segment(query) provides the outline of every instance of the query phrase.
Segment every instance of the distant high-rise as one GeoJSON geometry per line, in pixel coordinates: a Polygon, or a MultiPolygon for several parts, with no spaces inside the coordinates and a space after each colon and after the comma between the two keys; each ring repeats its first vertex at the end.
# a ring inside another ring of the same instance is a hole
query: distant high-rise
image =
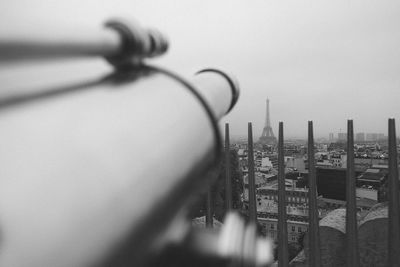
{"type": "Polygon", "coordinates": [[[347,139],[347,133],[338,133],[338,141],[346,141],[347,139]]]}
{"type": "Polygon", "coordinates": [[[332,142],[333,142],[334,138],[334,134],[333,133],[329,133],[329,141],[332,142]]]}
{"type": "Polygon", "coordinates": [[[259,140],[260,143],[263,144],[276,144],[277,142],[277,140],[273,133],[272,128],[270,122],[269,103],[269,99],[267,99],[266,102],[266,119],[262,134],[259,140]]]}
{"type": "Polygon", "coordinates": [[[373,141],[374,142],[378,140],[378,134],[376,133],[367,133],[366,136],[366,141],[371,141],[369,142],[373,141]]]}
{"type": "Polygon", "coordinates": [[[366,136],[366,141],[374,141],[372,142],[380,141],[385,139],[385,135],[382,133],[367,133],[366,136]]]}
{"type": "Polygon", "coordinates": [[[365,133],[357,133],[355,137],[355,141],[360,142],[365,142],[365,133]]]}

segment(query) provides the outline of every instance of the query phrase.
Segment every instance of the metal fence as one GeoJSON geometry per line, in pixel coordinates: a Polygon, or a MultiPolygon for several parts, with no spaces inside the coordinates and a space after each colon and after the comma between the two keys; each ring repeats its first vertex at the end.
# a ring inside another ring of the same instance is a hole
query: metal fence
{"type": "MultiPolygon", "coordinates": [[[[395,126],[395,121],[392,117],[388,122],[389,171],[388,180],[388,259],[386,266],[399,266],[400,262],[400,233],[399,228],[400,224],[399,201],[399,184],[398,161],[395,126]]],[[[356,182],[354,158],[354,139],[353,120],[347,120],[347,159],[346,182],[346,255],[344,255],[347,266],[355,267],[360,266],[360,260],[358,244],[357,212],[356,201],[356,182]]],[[[317,199],[317,190],[316,167],[314,155],[314,145],[313,122],[309,120],[308,125],[308,142],[309,182],[309,226],[308,230],[309,238],[309,248],[308,255],[306,255],[308,266],[313,267],[318,267],[323,265],[321,261],[321,244],[325,241],[320,239],[318,210],[317,199]]],[[[278,259],[278,265],[284,267],[289,266],[286,200],[285,179],[284,166],[284,131],[283,122],[279,122],[279,128],[278,151],[278,259]]],[[[255,199],[253,145],[253,141],[251,126],[249,122],[248,151],[249,175],[249,217],[254,213],[255,199]]]]}

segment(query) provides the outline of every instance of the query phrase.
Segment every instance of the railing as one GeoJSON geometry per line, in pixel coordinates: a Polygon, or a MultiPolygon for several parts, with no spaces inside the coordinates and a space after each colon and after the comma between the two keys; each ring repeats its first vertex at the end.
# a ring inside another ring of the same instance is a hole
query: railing
{"type": "MultiPolygon", "coordinates": [[[[387,263],[379,263],[383,266],[398,266],[400,263],[400,223],[399,218],[400,214],[399,203],[399,184],[398,161],[395,126],[395,119],[388,119],[389,168],[388,191],[388,234],[387,238],[388,242],[387,247],[388,254],[387,263]]],[[[345,228],[346,238],[344,250],[346,254],[341,256],[345,258],[345,266],[360,266],[359,244],[357,222],[356,191],[356,181],[354,165],[354,140],[353,121],[348,119],[347,132],[347,160],[346,183],[346,217],[345,228]]],[[[335,263],[326,263],[321,260],[321,245],[328,240],[321,240],[319,231],[320,227],[319,224],[317,200],[317,185],[314,149],[313,122],[309,120],[308,125],[308,138],[309,186],[309,210],[308,249],[305,253],[306,261],[302,263],[311,267],[328,266],[335,263]]],[[[277,264],[281,267],[289,266],[288,257],[288,251],[286,201],[285,181],[283,152],[284,148],[283,123],[279,122],[278,157],[279,170],[278,175],[278,209],[279,213],[278,218],[278,260],[277,264]]],[[[249,152],[248,156],[249,168],[249,190],[254,190],[254,178],[250,179],[254,174],[251,170],[253,166],[251,126],[249,122],[249,152]]],[[[249,192],[249,206],[254,205],[255,200],[250,196],[253,192],[249,192]]],[[[361,266],[365,266],[366,262],[361,266]]],[[[367,266],[374,266],[373,264],[367,266]]]]}

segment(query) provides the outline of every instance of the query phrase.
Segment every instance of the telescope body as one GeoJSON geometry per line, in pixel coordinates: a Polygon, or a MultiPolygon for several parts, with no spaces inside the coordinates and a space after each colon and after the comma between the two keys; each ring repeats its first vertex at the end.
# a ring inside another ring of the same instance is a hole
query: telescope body
{"type": "MultiPolygon", "coordinates": [[[[121,79],[117,74],[69,91],[64,88],[62,93],[38,93],[19,101],[3,101],[0,105],[0,247],[0,266],[39,266],[119,266],[120,258],[136,264],[155,246],[193,194],[202,190],[207,184],[204,180],[204,174],[216,160],[216,136],[209,116],[200,102],[181,80],[161,71],[152,69],[146,71],[136,70],[121,79]]],[[[214,72],[206,72],[196,75],[190,82],[207,103],[216,119],[220,119],[229,109],[233,98],[232,86],[224,76],[214,72]]]]}

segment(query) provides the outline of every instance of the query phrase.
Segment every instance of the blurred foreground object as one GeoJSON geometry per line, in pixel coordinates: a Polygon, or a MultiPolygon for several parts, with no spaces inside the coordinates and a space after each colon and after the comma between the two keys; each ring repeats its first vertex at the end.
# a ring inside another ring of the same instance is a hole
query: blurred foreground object
{"type": "MultiPolygon", "coordinates": [[[[186,208],[195,194],[206,190],[208,183],[205,174],[218,163],[221,147],[221,138],[217,123],[236,103],[239,91],[236,81],[220,70],[208,69],[200,71],[189,81],[165,69],[146,65],[142,60],[164,53],[167,47],[166,39],[155,30],[145,30],[137,25],[126,24],[120,20],[111,20],[102,31],[82,34],[78,31],[63,35],[66,31],[57,31],[57,35],[48,34],[46,39],[38,38],[34,35],[8,39],[0,38],[0,59],[2,63],[53,58],[95,55],[105,57],[115,68],[114,73],[84,82],[56,85],[48,89],[34,88],[28,91],[17,90],[12,83],[0,92],[0,221],[0,266],[143,266],[160,254],[168,244],[183,242],[190,237],[195,241],[190,247],[201,249],[206,243],[197,242],[199,236],[191,231],[185,216],[186,208]]],[[[248,261],[258,265],[266,264],[271,253],[267,241],[258,241],[252,230],[244,231],[242,240],[236,240],[238,248],[246,248],[235,257],[223,229],[224,242],[213,255],[225,259],[238,257],[243,265],[248,261]],[[258,251],[265,247],[265,255],[258,251]],[[249,246],[256,249],[249,252],[249,246]]]]}
{"type": "Polygon", "coordinates": [[[248,267],[253,266],[266,266],[274,261],[272,251],[274,246],[272,241],[263,237],[257,236],[256,229],[256,225],[252,222],[245,224],[244,220],[235,212],[229,211],[224,222],[220,230],[209,228],[200,228],[194,229],[186,235],[182,242],[169,244],[170,245],[161,256],[157,258],[151,266],[153,267],[158,266],[168,267],[177,266],[191,266],[195,267],[206,266],[210,267],[237,266],[244,266],[248,267]]]}
{"type": "Polygon", "coordinates": [[[144,58],[159,56],[167,51],[168,47],[168,42],[165,36],[155,29],[144,28],[134,20],[118,19],[111,19],[106,22],[104,27],[88,28],[70,28],[66,27],[54,28],[50,30],[38,29],[34,31],[12,31],[9,35],[0,37],[0,62],[7,64],[11,62],[24,62],[28,60],[38,60],[68,58],[101,56],[105,57],[109,62],[118,67],[139,63],[144,58]]]}

